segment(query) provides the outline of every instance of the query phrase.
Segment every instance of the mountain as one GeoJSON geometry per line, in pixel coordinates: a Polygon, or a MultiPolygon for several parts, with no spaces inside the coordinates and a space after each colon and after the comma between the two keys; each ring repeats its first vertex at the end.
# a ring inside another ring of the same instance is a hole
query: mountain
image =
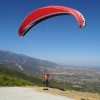
{"type": "Polygon", "coordinates": [[[43,72],[47,69],[45,68],[50,68],[55,66],[59,66],[57,64],[49,61],[37,59],[38,58],[34,58],[21,54],[17,54],[9,51],[1,50],[0,51],[0,64],[3,64],[19,70],[21,70],[28,73],[34,74],[37,75],[35,74],[45,73],[43,72]]]}

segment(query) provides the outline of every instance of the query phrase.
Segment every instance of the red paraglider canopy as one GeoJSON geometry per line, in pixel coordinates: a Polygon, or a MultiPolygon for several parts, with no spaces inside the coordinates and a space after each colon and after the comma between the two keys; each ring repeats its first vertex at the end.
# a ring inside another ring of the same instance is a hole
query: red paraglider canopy
{"type": "Polygon", "coordinates": [[[39,8],[35,10],[28,14],[21,24],[19,28],[18,34],[19,36],[23,36],[34,26],[40,22],[48,18],[59,15],[66,15],[64,14],[68,15],[72,15],[77,19],[79,27],[82,28],[84,27],[86,23],[85,20],[84,16],[78,11],[74,9],[68,7],[60,6],[48,6],[40,8],[39,8]]]}

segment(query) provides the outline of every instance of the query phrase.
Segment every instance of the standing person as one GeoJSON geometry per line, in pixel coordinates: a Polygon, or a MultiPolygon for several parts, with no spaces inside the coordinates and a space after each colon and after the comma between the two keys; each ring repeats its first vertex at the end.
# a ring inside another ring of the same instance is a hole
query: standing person
{"type": "Polygon", "coordinates": [[[43,83],[47,85],[45,86],[48,87],[50,78],[49,74],[47,74],[41,77],[44,78],[44,79],[43,83]]]}

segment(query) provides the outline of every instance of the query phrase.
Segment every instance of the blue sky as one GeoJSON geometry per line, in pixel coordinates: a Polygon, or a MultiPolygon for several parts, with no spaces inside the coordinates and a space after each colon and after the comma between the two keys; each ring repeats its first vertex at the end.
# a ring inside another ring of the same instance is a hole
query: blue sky
{"type": "Polygon", "coordinates": [[[24,54],[33,57],[45,60],[47,60],[55,62],[59,64],[61,64],[73,66],[95,66],[93,67],[99,66],[100,68],[100,11],[99,13],[100,7],[100,0],[0,0],[0,48],[1,50],[5,50],[13,52],[20,54],[24,54]],[[75,9],[82,13],[86,19],[86,27],[82,29],[78,28],[78,24],[76,20],[73,16],[59,16],[48,19],[38,24],[29,31],[23,38],[19,37],[18,36],[18,29],[22,21],[26,16],[28,14],[32,11],[38,8],[45,6],[49,6],[50,5],[58,5],[70,7],[75,9]]]}

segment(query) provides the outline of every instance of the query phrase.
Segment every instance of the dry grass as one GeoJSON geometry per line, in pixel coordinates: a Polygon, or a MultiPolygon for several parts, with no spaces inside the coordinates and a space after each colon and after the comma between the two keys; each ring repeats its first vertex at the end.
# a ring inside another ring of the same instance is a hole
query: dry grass
{"type": "Polygon", "coordinates": [[[47,89],[49,90],[44,90],[43,91],[44,87],[34,87],[35,91],[43,92],[48,93],[49,93],[57,95],[65,96],[70,98],[74,98],[76,100],[100,100],[100,94],[96,94],[84,92],[70,91],[72,90],[62,91],[57,89],[49,88],[47,89]]]}

